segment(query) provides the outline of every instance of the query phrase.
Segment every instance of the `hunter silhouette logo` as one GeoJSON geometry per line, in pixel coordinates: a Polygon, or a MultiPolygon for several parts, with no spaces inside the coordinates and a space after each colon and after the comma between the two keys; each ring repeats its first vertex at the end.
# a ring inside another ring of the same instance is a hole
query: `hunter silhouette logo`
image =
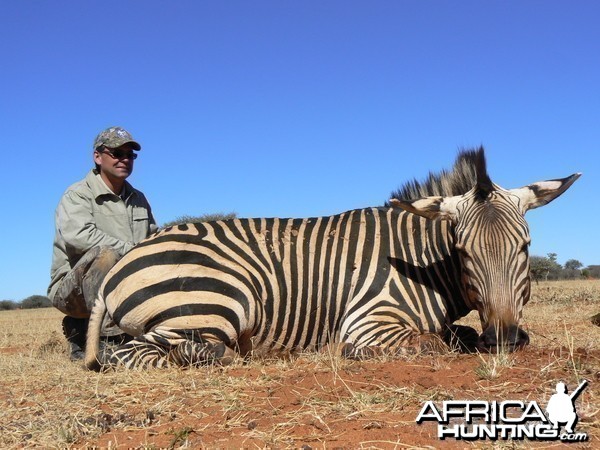
{"type": "Polygon", "coordinates": [[[584,380],[571,395],[567,395],[566,385],[560,381],[556,385],[556,393],[552,395],[546,408],[549,420],[552,422],[554,430],[559,428],[559,423],[566,423],[566,432],[570,434],[574,433],[574,427],[578,419],[574,402],[581,392],[587,385],[588,381],[584,380]]]}
{"type": "Polygon", "coordinates": [[[546,415],[536,401],[525,402],[512,400],[501,401],[457,400],[444,401],[439,409],[433,401],[426,401],[416,419],[417,424],[427,421],[434,421],[438,423],[438,439],[454,438],[460,440],[521,440],[525,439],[536,440],[560,440],[564,442],[579,442],[588,440],[588,433],[575,433],[574,428],[578,419],[575,404],[576,399],[587,385],[589,381],[585,380],[569,395],[564,382],[556,383],[556,393],[551,396],[546,407],[546,415]],[[565,424],[564,432],[561,432],[560,424],[565,424]]]}

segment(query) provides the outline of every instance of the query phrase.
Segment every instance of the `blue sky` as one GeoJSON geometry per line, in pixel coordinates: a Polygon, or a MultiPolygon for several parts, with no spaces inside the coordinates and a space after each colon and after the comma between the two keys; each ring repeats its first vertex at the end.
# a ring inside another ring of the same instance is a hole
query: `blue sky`
{"type": "Polygon", "coordinates": [[[147,194],[159,224],[180,216],[233,211],[240,217],[302,217],[332,214],[355,208],[381,205],[402,182],[452,165],[458,148],[485,145],[491,178],[506,189],[583,172],[571,189],[548,206],[527,213],[532,235],[532,254],[558,253],[559,263],[575,257],[585,265],[600,264],[598,181],[600,174],[600,3],[593,1],[259,1],[10,1],[0,3],[0,114],[3,139],[0,275],[0,299],[20,300],[32,294],[45,294],[49,279],[55,208],[66,187],[84,176],[92,166],[92,142],[97,133],[108,126],[122,125],[144,146],[129,182],[147,194]]]}

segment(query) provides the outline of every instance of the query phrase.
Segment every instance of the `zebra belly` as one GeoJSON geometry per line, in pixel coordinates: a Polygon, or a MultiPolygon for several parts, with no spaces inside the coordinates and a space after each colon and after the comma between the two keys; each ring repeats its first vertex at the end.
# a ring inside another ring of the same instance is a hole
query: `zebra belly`
{"type": "Polygon", "coordinates": [[[247,219],[191,224],[164,230],[138,245],[123,258],[109,275],[104,290],[107,308],[116,323],[128,333],[138,336],[168,323],[169,327],[221,336],[227,345],[236,346],[243,351],[274,352],[317,347],[332,341],[345,340],[354,329],[376,326],[376,322],[424,331],[439,328],[436,317],[446,315],[438,298],[428,302],[429,290],[438,291],[437,273],[425,268],[437,261],[434,256],[423,259],[429,248],[425,243],[412,241],[407,244],[398,240],[398,233],[412,236],[414,230],[424,226],[421,219],[411,219],[390,209],[354,210],[337,216],[308,219],[247,219]]]}
{"type": "Polygon", "coordinates": [[[108,312],[119,327],[129,334],[139,336],[152,330],[156,327],[168,322],[172,327],[183,330],[200,330],[217,323],[226,330],[228,336],[234,340],[250,326],[249,318],[254,311],[254,294],[227,274],[217,270],[195,264],[179,264],[170,266],[168,270],[160,266],[146,267],[123,279],[114,290],[107,295],[105,300],[108,312]],[[215,320],[216,315],[225,321],[215,320]]]}

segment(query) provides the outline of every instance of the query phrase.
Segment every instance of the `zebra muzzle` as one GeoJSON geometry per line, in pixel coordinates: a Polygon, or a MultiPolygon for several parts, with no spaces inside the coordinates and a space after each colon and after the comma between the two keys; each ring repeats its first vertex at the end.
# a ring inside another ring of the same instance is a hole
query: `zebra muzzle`
{"type": "Polygon", "coordinates": [[[479,337],[477,346],[478,350],[491,353],[499,353],[505,351],[510,352],[524,348],[525,346],[529,344],[529,336],[525,331],[516,325],[511,325],[507,327],[497,327],[494,325],[489,325],[479,337]]]}

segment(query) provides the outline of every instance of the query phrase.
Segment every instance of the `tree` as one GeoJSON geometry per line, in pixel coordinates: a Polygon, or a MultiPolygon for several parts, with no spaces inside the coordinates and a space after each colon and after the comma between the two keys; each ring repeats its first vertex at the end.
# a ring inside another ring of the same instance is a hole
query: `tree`
{"type": "Polygon", "coordinates": [[[557,280],[561,278],[562,267],[557,261],[557,253],[548,253],[547,258],[549,261],[549,271],[546,278],[547,279],[557,280]]]}
{"type": "Polygon", "coordinates": [[[593,278],[600,279],[600,265],[591,265],[587,267],[586,266],[585,273],[586,271],[586,276],[593,278]]]}
{"type": "Polygon", "coordinates": [[[17,309],[17,303],[11,300],[1,300],[0,303],[0,311],[3,310],[13,310],[17,309]]]}
{"type": "Polygon", "coordinates": [[[43,308],[53,306],[49,298],[45,296],[37,295],[33,295],[21,301],[21,308],[26,309],[43,308]]]}
{"type": "Polygon", "coordinates": [[[550,262],[547,257],[536,256],[534,255],[530,257],[530,272],[532,279],[538,282],[542,280],[546,281],[551,267],[550,262]]]}
{"type": "Polygon", "coordinates": [[[567,261],[566,261],[564,265],[564,268],[570,270],[578,270],[582,268],[583,264],[579,261],[575,259],[571,259],[567,261]]]}
{"type": "Polygon", "coordinates": [[[578,279],[585,275],[583,273],[580,269],[584,266],[580,261],[574,259],[570,259],[564,264],[564,268],[561,274],[561,278],[568,279],[578,279]]]}
{"type": "Polygon", "coordinates": [[[558,279],[562,268],[557,261],[557,253],[548,253],[546,257],[534,256],[530,256],[530,272],[532,279],[538,282],[541,280],[547,281],[549,279],[558,279]]]}

